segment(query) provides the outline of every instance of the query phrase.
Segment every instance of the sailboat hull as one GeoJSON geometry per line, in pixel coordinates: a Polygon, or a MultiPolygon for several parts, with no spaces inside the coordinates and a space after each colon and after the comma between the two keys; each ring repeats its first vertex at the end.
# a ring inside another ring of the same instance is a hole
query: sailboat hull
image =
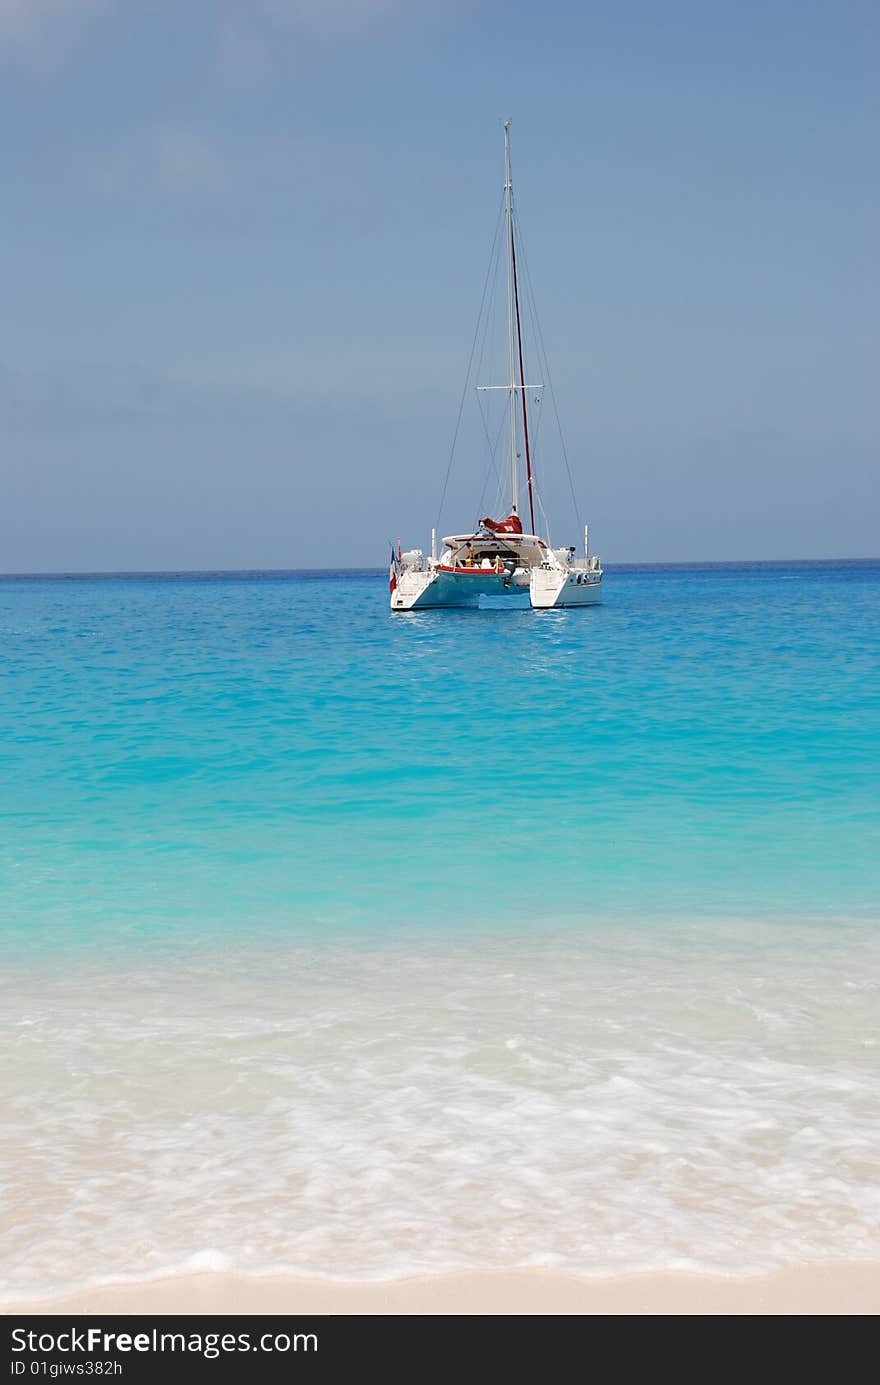
{"type": "Polygon", "coordinates": [[[529,591],[532,609],[557,609],[581,607],[596,604],[601,598],[601,572],[586,571],[579,568],[541,567],[532,569],[529,591]]]}
{"type": "Polygon", "coordinates": [[[420,572],[404,571],[391,597],[391,611],[420,610],[434,608],[478,608],[484,599],[499,598],[503,604],[519,606],[530,605],[535,610],[573,608],[596,604],[601,600],[601,577],[580,572],[534,569],[525,580],[478,569],[467,571],[445,571],[440,567],[420,572]]]}
{"type": "MultiPolygon", "coordinates": [[[[403,573],[390,601],[392,610],[426,609],[432,607],[453,607],[476,608],[483,596],[507,596],[511,590],[503,575],[477,569],[469,572],[447,572],[435,569],[427,573],[403,573]]],[[[515,588],[518,593],[523,589],[515,588]]]]}

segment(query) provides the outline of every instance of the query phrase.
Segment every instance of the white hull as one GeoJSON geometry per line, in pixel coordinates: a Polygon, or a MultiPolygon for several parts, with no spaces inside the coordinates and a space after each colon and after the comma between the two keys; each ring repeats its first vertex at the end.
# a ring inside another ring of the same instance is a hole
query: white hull
{"type": "Polygon", "coordinates": [[[578,570],[533,568],[530,573],[511,578],[504,574],[476,569],[449,572],[437,567],[429,567],[421,571],[403,570],[390,602],[392,611],[405,611],[435,608],[478,608],[482,598],[499,598],[517,605],[529,604],[533,609],[563,609],[597,604],[601,598],[601,573],[578,570]]]}

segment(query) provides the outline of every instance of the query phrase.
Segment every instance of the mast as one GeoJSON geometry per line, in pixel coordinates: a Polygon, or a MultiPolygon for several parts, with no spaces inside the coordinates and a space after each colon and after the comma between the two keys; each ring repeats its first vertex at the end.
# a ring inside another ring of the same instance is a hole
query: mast
{"type": "Polygon", "coordinates": [[[508,380],[510,436],[511,492],[512,510],[518,513],[519,495],[518,479],[515,399],[516,393],[515,350],[515,270],[513,245],[512,190],[510,164],[510,119],[504,122],[505,142],[505,202],[507,241],[508,348],[508,380]]]}
{"type": "Polygon", "coordinates": [[[523,355],[521,325],[512,206],[512,185],[510,163],[510,120],[504,122],[505,140],[505,204],[507,229],[508,307],[508,348],[512,510],[518,513],[519,497],[518,458],[516,441],[516,408],[515,399],[517,387],[516,366],[518,360],[522,414],[531,532],[535,532],[533,489],[523,355]]]}
{"type": "Polygon", "coordinates": [[[531,532],[535,533],[533,486],[528,425],[526,394],[524,371],[518,283],[516,269],[515,244],[511,225],[511,255],[512,261],[517,338],[524,441],[526,462],[527,488],[530,512],[531,532]]]}

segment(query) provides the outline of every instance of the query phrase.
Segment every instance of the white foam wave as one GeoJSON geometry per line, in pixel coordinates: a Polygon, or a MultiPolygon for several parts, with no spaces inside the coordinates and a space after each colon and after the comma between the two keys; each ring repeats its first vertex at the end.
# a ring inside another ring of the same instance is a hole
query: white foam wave
{"type": "Polygon", "coordinates": [[[3,1101],[6,1222],[0,1289],[7,1302],[82,1286],[206,1270],[380,1279],[460,1267],[547,1265],[592,1274],[681,1267],[746,1274],[800,1259],[880,1257],[880,1173],[876,1138],[880,1093],[875,1044],[880,948],[869,926],[691,927],[430,942],[393,947],[292,949],[282,954],[237,952],[132,967],[120,958],[67,971],[6,975],[3,1010],[9,1026],[3,1101]]]}

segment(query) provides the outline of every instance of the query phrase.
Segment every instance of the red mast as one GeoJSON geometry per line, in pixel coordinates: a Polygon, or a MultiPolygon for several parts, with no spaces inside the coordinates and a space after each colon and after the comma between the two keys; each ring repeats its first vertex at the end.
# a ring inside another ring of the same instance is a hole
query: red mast
{"type": "Polygon", "coordinates": [[[510,229],[511,255],[517,335],[520,384],[527,477],[527,482],[531,527],[531,533],[536,533],[535,525],[532,476],[524,372],[521,326],[513,222],[511,218],[510,229]]]}

